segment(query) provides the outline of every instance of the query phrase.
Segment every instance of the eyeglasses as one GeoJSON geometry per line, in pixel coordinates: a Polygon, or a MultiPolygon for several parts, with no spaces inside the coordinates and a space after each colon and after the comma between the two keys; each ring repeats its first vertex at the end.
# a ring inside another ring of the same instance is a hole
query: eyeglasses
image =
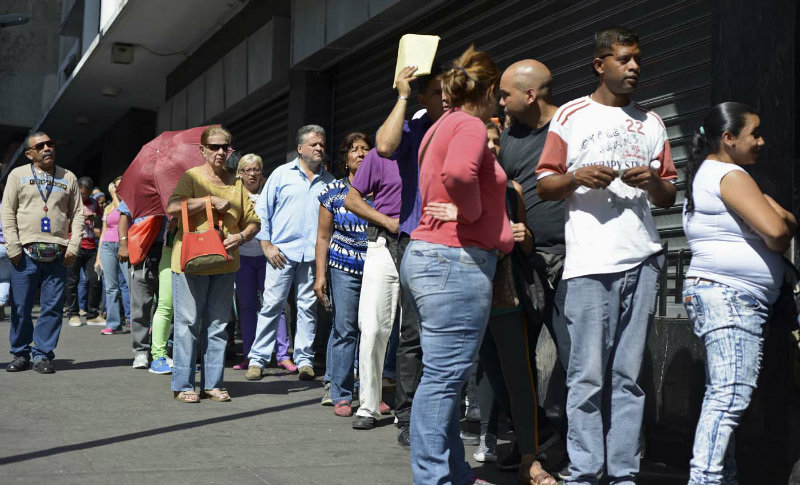
{"type": "Polygon", "coordinates": [[[54,148],[54,143],[51,139],[46,141],[40,142],[36,144],[29,147],[28,149],[33,149],[37,151],[41,151],[44,147],[50,148],[54,148]]]}
{"type": "Polygon", "coordinates": [[[239,172],[248,175],[258,174],[262,172],[262,168],[249,168],[247,169],[240,169],[239,172]]]}
{"type": "Polygon", "coordinates": [[[217,152],[221,149],[226,152],[230,149],[230,144],[225,143],[227,144],[204,144],[203,146],[213,152],[217,152]]]}

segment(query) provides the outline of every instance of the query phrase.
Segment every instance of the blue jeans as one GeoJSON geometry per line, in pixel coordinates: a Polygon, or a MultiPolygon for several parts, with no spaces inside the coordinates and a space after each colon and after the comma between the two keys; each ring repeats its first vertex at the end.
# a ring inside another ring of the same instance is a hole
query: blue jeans
{"type": "Polygon", "coordinates": [[[313,345],[316,327],[316,312],[317,298],[313,291],[315,267],[314,261],[298,262],[288,260],[283,269],[276,268],[267,263],[262,307],[259,313],[256,328],[255,338],[249,354],[250,366],[264,367],[270,362],[275,344],[278,324],[290,291],[294,285],[297,302],[297,325],[294,347],[294,361],[297,366],[313,366],[313,345]]]}
{"type": "Polygon", "coordinates": [[[734,432],[750,402],[758,378],[762,356],[764,326],[769,314],[769,307],[751,295],[719,283],[688,278],[685,283],[683,294],[685,307],[692,322],[695,334],[703,340],[706,351],[706,390],[693,446],[693,457],[690,464],[690,485],[737,484],[734,450],[734,432]]]}
{"type": "Polygon", "coordinates": [[[7,255],[7,249],[5,243],[1,243],[0,246],[0,306],[4,306],[9,303],[11,275],[12,266],[7,255]]]}
{"type": "Polygon", "coordinates": [[[569,423],[567,446],[571,464],[572,477],[567,483],[597,484],[597,476],[605,466],[606,474],[612,484],[633,484],[638,473],[640,461],[640,436],[645,396],[637,381],[640,373],[648,328],[653,317],[656,299],[656,285],[663,257],[654,255],[635,267],[618,273],[587,275],[566,280],[565,317],[571,341],[567,378],[568,393],[566,409],[569,423]]]}
{"type": "Polygon", "coordinates": [[[333,328],[329,346],[330,350],[330,370],[331,396],[334,403],[342,401],[351,402],[354,388],[354,375],[353,370],[359,332],[358,327],[358,305],[362,279],[361,275],[351,274],[335,268],[330,268],[330,284],[334,314],[333,328]]]}
{"type": "Polygon", "coordinates": [[[120,301],[120,297],[124,303],[125,298],[129,298],[129,292],[123,292],[120,282],[125,280],[121,277],[120,272],[124,275],[128,273],[128,264],[117,261],[117,252],[120,244],[113,242],[102,242],[100,248],[100,259],[103,270],[103,279],[105,295],[106,309],[106,327],[112,329],[118,329],[122,324],[123,307],[120,301]]]}
{"type": "Polygon", "coordinates": [[[173,391],[193,390],[198,336],[200,340],[200,350],[203,354],[203,367],[201,371],[200,388],[204,390],[223,388],[223,376],[227,338],[226,327],[231,318],[235,273],[228,273],[212,275],[193,275],[172,273],[174,310],[173,369],[171,387],[173,391]]]}
{"type": "Polygon", "coordinates": [[[18,266],[12,266],[11,275],[11,285],[10,350],[12,354],[28,358],[32,355],[34,362],[43,358],[53,359],[62,324],[62,314],[64,303],[64,292],[68,269],[62,265],[63,255],[51,262],[38,263],[24,253],[18,266]],[[35,328],[31,315],[35,294],[40,289],[40,303],[41,309],[35,328]]]}
{"type": "Polygon", "coordinates": [[[410,421],[411,459],[414,483],[419,485],[470,484],[474,476],[469,464],[464,460],[464,447],[459,435],[460,402],[461,390],[468,379],[485,331],[491,306],[492,282],[496,266],[495,252],[474,248],[453,248],[413,239],[408,245],[401,264],[400,279],[404,291],[408,292],[419,318],[424,371],[414,397],[410,421]]]}

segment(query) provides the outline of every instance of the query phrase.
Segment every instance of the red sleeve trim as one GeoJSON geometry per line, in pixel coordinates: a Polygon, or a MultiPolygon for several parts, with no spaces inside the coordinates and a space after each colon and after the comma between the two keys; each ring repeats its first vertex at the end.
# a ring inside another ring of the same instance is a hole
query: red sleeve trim
{"type": "Polygon", "coordinates": [[[669,141],[666,139],[663,149],[656,158],[656,159],[660,161],[660,166],[658,172],[659,176],[664,180],[676,180],[678,176],[671,154],[671,147],[669,141]]]}
{"type": "Polygon", "coordinates": [[[542,173],[547,172],[562,174],[567,173],[566,157],[567,159],[567,144],[559,135],[551,131],[547,135],[544,147],[535,173],[537,176],[542,173]]]}

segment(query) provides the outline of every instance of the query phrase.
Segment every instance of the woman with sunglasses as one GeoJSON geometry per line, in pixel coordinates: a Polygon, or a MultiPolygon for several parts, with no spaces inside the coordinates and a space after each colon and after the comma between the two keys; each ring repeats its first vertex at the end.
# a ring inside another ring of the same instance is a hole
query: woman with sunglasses
{"type": "Polygon", "coordinates": [[[216,401],[230,401],[230,396],[223,386],[223,372],[227,339],[226,326],[230,318],[235,274],[240,269],[238,247],[253,238],[260,228],[260,223],[247,192],[241,180],[225,170],[225,162],[229,154],[231,134],[220,126],[209,126],[202,134],[200,149],[206,163],[186,171],[179,181],[170,199],[167,209],[168,214],[179,221],[172,252],[172,273],[174,312],[174,333],[172,387],[175,398],[181,402],[196,403],[201,396],[193,388],[198,337],[203,355],[200,383],[201,395],[216,401]],[[191,274],[185,274],[181,267],[181,254],[184,232],[188,230],[181,220],[183,201],[196,232],[212,229],[216,224],[216,220],[208,221],[206,202],[210,195],[214,218],[222,220],[222,242],[231,259],[191,274]]]}
{"type": "MultiPolygon", "coordinates": [[[[264,289],[265,273],[267,261],[259,242],[254,239],[245,243],[239,249],[241,267],[236,275],[236,291],[239,308],[239,318],[243,344],[243,354],[246,358],[241,362],[233,366],[233,370],[247,370],[249,366],[248,355],[252,346],[255,336],[260,299],[264,289]]],[[[266,181],[263,175],[263,163],[261,157],[253,153],[242,156],[239,160],[236,172],[243,184],[252,203],[254,204],[266,181]]],[[[282,314],[277,333],[276,358],[278,366],[289,372],[295,372],[297,368],[288,353],[290,345],[289,333],[285,315],[282,314]]]]}

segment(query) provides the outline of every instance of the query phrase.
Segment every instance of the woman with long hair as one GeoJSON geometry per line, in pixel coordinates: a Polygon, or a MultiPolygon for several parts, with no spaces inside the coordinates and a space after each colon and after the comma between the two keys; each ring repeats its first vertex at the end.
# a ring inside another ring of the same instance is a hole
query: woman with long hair
{"type": "Polygon", "coordinates": [[[753,109],[741,103],[727,102],[713,107],[694,136],[687,168],[687,186],[683,214],[683,226],[692,251],[692,258],[684,285],[684,304],[697,336],[702,339],[706,350],[706,390],[694,441],[689,484],[735,483],[734,432],[749,404],[758,377],[762,354],[764,326],[783,280],[782,253],[786,251],[797,226],[795,218],[761,190],[753,179],[742,167],[755,164],[764,141],[760,132],[760,118],[753,109]]]}
{"type": "Polygon", "coordinates": [[[119,201],[116,194],[116,189],[123,177],[119,176],[108,186],[115,189],[112,193],[112,203],[107,205],[102,218],[103,223],[100,239],[100,248],[96,256],[95,268],[102,268],[106,310],[106,326],[101,331],[101,335],[111,335],[123,332],[123,317],[129,318],[130,299],[127,284],[128,263],[118,261],[117,256],[119,245],[119,236],[117,226],[121,214],[118,209],[119,201]]]}
{"type": "Polygon", "coordinates": [[[423,208],[432,203],[452,203],[458,214],[456,220],[441,220],[424,211],[418,228],[413,233],[401,265],[400,280],[404,291],[408,292],[419,317],[424,371],[414,397],[410,426],[411,460],[415,484],[472,484],[476,479],[464,456],[464,448],[459,435],[460,395],[478,353],[491,308],[492,281],[497,260],[496,252],[510,253],[514,243],[510,223],[505,210],[506,175],[487,146],[486,124],[496,109],[495,89],[500,74],[488,54],[470,47],[456,60],[452,69],[442,74],[442,89],[450,108],[428,131],[422,141],[419,158],[420,186],[423,208]]]}
{"type": "Polygon", "coordinates": [[[316,275],[314,290],[320,302],[326,303],[329,289],[334,314],[333,327],[329,338],[327,362],[331,396],[335,415],[343,417],[353,416],[351,406],[354,390],[354,364],[358,341],[358,311],[365,255],[367,248],[367,222],[344,207],[344,202],[354,176],[371,146],[368,134],[361,132],[352,132],[345,136],[339,150],[339,157],[345,176],[327,186],[319,196],[320,205],[316,249],[316,275]]]}
{"type": "Polygon", "coordinates": [[[201,396],[193,389],[198,342],[203,356],[200,384],[202,396],[217,401],[230,401],[230,396],[223,386],[225,351],[227,342],[226,327],[230,318],[235,275],[240,266],[238,248],[255,236],[260,227],[260,222],[242,182],[224,168],[230,150],[231,134],[216,124],[205,129],[201,136],[200,150],[206,162],[200,166],[187,170],[179,181],[169,201],[167,213],[174,218],[181,218],[182,210],[186,210],[196,231],[214,230],[216,220],[209,220],[206,208],[210,196],[212,216],[222,220],[220,231],[223,245],[231,259],[198,270],[190,274],[182,270],[181,258],[184,235],[189,230],[181,220],[174,240],[172,258],[172,276],[174,307],[174,332],[172,388],[176,400],[195,404],[201,396]]]}

